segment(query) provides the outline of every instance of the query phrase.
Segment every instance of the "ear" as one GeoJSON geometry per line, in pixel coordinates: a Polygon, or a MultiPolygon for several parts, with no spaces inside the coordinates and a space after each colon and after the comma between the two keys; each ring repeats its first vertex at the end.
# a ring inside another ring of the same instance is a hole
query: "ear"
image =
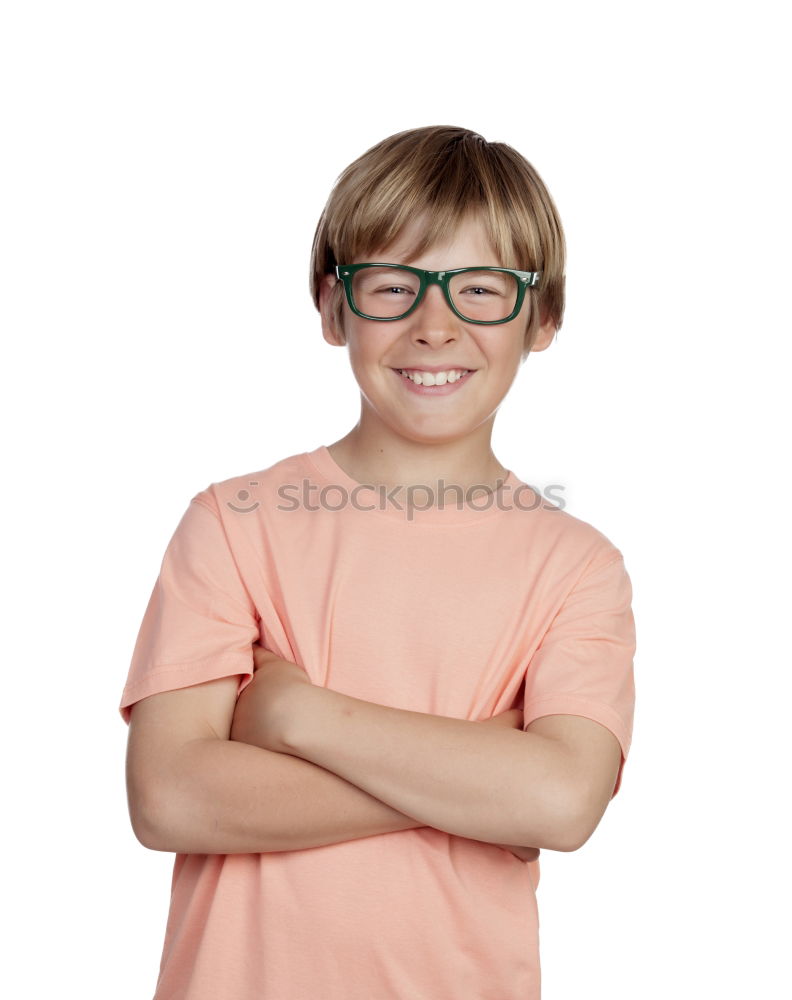
{"type": "Polygon", "coordinates": [[[320,314],[324,339],[333,346],[344,346],[346,342],[344,331],[339,326],[334,315],[333,304],[334,296],[339,293],[334,289],[341,283],[334,274],[325,274],[320,283],[319,293],[320,314]]]}
{"type": "Polygon", "coordinates": [[[530,353],[542,351],[549,347],[558,331],[555,323],[550,317],[545,317],[537,329],[534,338],[533,343],[530,349],[530,353]]]}

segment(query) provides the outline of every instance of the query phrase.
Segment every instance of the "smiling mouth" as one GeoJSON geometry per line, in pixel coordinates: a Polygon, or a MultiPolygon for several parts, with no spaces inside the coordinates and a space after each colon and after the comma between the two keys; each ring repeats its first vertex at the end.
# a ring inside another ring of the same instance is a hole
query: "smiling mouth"
{"type": "Polygon", "coordinates": [[[447,384],[454,384],[469,377],[475,370],[462,368],[448,369],[438,373],[426,372],[420,369],[397,369],[392,369],[403,378],[417,385],[434,386],[441,386],[447,384]]]}

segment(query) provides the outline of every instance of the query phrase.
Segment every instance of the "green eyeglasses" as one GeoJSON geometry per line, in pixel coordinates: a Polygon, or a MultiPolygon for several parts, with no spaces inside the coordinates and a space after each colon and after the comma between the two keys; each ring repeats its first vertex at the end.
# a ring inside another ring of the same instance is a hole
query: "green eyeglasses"
{"type": "Polygon", "coordinates": [[[335,274],[344,284],[347,301],[352,312],[364,319],[384,321],[400,320],[410,315],[419,305],[429,284],[438,284],[442,289],[447,303],[456,316],[466,322],[488,325],[507,323],[519,314],[527,288],[537,288],[541,271],[528,272],[507,268],[484,266],[438,271],[431,271],[409,266],[384,263],[360,263],[346,266],[336,265],[335,274]]]}

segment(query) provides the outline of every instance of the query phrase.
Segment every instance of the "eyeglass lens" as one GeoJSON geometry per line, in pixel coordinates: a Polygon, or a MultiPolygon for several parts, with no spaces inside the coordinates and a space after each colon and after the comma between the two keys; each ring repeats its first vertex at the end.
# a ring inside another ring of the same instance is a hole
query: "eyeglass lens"
{"type": "MultiPolygon", "coordinates": [[[[449,290],[454,305],[460,314],[469,319],[489,322],[503,320],[513,312],[518,294],[518,278],[509,272],[469,271],[451,276],[449,290]]],[[[367,315],[379,318],[394,318],[405,314],[413,304],[420,289],[419,276],[395,267],[364,268],[353,275],[352,290],[356,307],[367,315]]]]}

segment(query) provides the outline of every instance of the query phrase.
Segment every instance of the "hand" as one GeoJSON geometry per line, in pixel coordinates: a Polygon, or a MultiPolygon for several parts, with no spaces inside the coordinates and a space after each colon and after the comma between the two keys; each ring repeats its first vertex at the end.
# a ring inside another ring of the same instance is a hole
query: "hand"
{"type": "Polygon", "coordinates": [[[254,662],[254,678],[259,688],[265,683],[271,690],[277,683],[281,685],[296,682],[311,683],[304,669],[298,665],[282,658],[278,655],[256,643],[252,647],[254,662]]]}
{"type": "MultiPolygon", "coordinates": [[[[524,718],[523,709],[510,709],[487,720],[481,720],[481,724],[506,726],[511,728],[522,729],[524,718]]],[[[533,847],[527,847],[512,845],[498,844],[495,845],[508,851],[524,862],[535,861],[539,857],[540,849],[533,847]]]]}
{"type": "Polygon", "coordinates": [[[231,732],[231,738],[277,752],[287,752],[284,741],[285,727],[293,717],[296,707],[293,695],[298,685],[312,683],[302,667],[283,658],[258,644],[252,646],[254,662],[254,677],[237,700],[231,732]]]}

